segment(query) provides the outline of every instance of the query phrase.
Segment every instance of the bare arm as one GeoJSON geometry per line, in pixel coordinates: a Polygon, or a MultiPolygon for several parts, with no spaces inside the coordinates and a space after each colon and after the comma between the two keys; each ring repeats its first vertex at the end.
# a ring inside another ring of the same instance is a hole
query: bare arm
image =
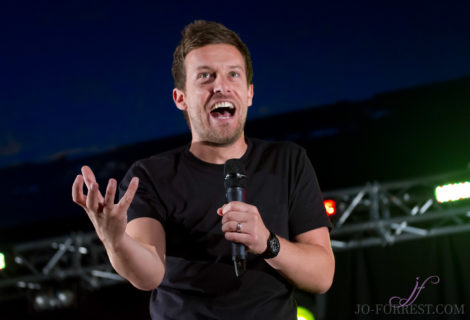
{"type": "Polygon", "coordinates": [[[335,266],[334,256],[331,248],[328,230],[325,226],[301,234],[295,237],[295,241],[291,242],[278,236],[281,248],[277,257],[271,259],[267,259],[266,262],[301,289],[312,292],[319,293],[324,293],[330,288],[332,284],[335,266]]]}
{"type": "MultiPolygon", "coordinates": [[[[331,248],[329,234],[326,227],[321,227],[301,234],[295,237],[294,241],[290,241],[277,236],[280,242],[280,251],[277,257],[270,259],[266,259],[266,262],[279,272],[296,286],[304,290],[317,293],[325,293],[331,286],[333,278],[335,265],[334,256],[331,248]]],[[[230,202],[218,210],[218,214],[223,216],[222,221],[222,229],[225,233],[225,238],[230,241],[238,242],[244,244],[252,253],[261,254],[266,250],[269,234],[256,207],[242,202],[230,202]],[[237,231],[237,225],[240,222],[242,226],[241,230],[237,231]]]]}
{"type": "Polygon", "coordinates": [[[129,222],[122,240],[118,243],[104,244],[112,265],[117,272],[137,288],[143,290],[151,290],[159,286],[163,279],[165,271],[165,233],[163,227],[157,220],[150,218],[139,218],[129,222]]]}
{"type": "Polygon", "coordinates": [[[89,167],[83,166],[82,175],[77,176],[72,188],[72,197],[75,202],[84,208],[93,224],[98,236],[103,243],[112,264],[116,271],[138,288],[144,290],[151,290],[158,286],[162,281],[165,271],[165,233],[163,227],[158,221],[148,218],[138,218],[127,224],[127,211],[134,197],[138,184],[138,179],[133,177],[125,194],[117,204],[114,203],[117,182],[110,178],[104,198],[100,193],[93,173],[89,167]],[[83,188],[84,182],[89,191],[86,196],[83,192],[83,188]]]}

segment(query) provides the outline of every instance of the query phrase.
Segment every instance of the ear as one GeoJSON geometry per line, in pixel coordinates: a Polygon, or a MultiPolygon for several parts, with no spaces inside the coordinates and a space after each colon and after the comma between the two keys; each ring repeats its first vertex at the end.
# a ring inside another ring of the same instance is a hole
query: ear
{"type": "Polygon", "coordinates": [[[250,84],[248,88],[248,106],[249,108],[252,104],[254,93],[254,85],[252,84],[250,84]]]}
{"type": "Polygon", "coordinates": [[[175,88],[173,90],[173,99],[175,104],[177,108],[183,111],[187,109],[187,106],[185,102],[185,96],[183,91],[179,89],[175,88]]]}

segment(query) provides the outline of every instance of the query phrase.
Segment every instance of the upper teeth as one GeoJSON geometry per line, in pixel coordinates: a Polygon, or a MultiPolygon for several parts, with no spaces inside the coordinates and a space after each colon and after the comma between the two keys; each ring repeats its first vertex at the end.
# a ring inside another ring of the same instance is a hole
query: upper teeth
{"type": "Polygon", "coordinates": [[[228,108],[232,109],[235,107],[232,104],[232,103],[224,101],[225,102],[221,102],[217,103],[211,107],[210,111],[213,111],[219,108],[228,108]]]}

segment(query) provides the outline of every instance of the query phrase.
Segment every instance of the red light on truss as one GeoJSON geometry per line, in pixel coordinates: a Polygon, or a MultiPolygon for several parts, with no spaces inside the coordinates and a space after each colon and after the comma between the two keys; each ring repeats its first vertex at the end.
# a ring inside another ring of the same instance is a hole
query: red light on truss
{"type": "Polygon", "coordinates": [[[336,214],[336,204],[334,200],[324,200],[324,204],[325,208],[326,211],[328,216],[330,216],[336,214]]]}

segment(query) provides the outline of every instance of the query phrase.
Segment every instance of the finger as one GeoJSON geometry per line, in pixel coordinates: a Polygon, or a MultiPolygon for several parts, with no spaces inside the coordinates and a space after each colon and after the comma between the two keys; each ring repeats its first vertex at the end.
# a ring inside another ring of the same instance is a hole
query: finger
{"type": "Polygon", "coordinates": [[[222,213],[224,216],[227,212],[232,211],[249,211],[251,210],[253,206],[243,202],[236,201],[232,201],[222,207],[222,213]]]}
{"type": "Polygon", "coordinates": [[[103,211],[111,211],[114,206],[114,202],[116,190],[116,185],[117,183],[115,179],[110,179],[108,183],[103,204],[104,204],[103,211]]]}
{"type": "Polygon", "coordinates": [[[83,192],[83,184],[84,186],[83,176],[79,175],[77,175],[72,186],[72,197],[73,201],[85,209],[86,209],[86,197],[83,192]]]}
{"type": "Polygon", "coordinates": [[[242,222],[247,222],[249,219],[250,213],[246,212],[231,211],[225,214],[224,214],[221,222],[224,224],[231,221],[242,222]]]}
{"type": "Polygon", "coordinates": [[[248,234],[244,233],[230,232],[226,232],[225,235],[226,240],[243,244],[247,246],[248,247],[250,247],[252,237],[248,234]]]}
{"type": "Polygon", "coordinates": [[[96,182],[92,182],[90,185],[90,190],[87,196],[86,205],[88,209],[95,213],[98,213],[100,201],[98,196],[99,192],[98,188],[99,188],[98,184],[96,182]]]}
{"type": "Polygon", "coordinates": [[[247,233],[251,233],[250,232],[249,224],[247,223],[240,222],[234,221],[230,221],[222,225],[222,230],[224,233],[229,232],[247,233]],[[238,230],[238,224],[240,223],[240,230],[238,230]]]}
{"type": "Polygon", "coordinates": [[[121,199],[118,204],[124,211],[127,211],[131,203],[138,188],[139,180],[137,177],[133,177],[130,182],[125,194],[124,195],[121,199]]]}
{"type": "MultiPolygon", "coordinates": [[[[90,167],[86,166],[83,166],[81,169],[83,175],[84,181],[89,191],[91,186],[92,183],[96,183],[96,179],[94,174],[90,167]]],[[[104,200],[104,199],[98,189],[98,197],[100,202],[103,202],[104,200]]]]}
{"type": "Polygon", "coordinates": [[[82,166],[81,170],[84,180],[85,183],[88,189],[90,189],[91,185],[92,182],[96,182],[96,179],[94,174],[90,167],[86,166],[82,166]]]}
{"type": "Polygon", "coordinates": [[[217,209],[217,214],[221,216],[223,216],[223,212],[222,212],[225,205],[217,209]]]}

